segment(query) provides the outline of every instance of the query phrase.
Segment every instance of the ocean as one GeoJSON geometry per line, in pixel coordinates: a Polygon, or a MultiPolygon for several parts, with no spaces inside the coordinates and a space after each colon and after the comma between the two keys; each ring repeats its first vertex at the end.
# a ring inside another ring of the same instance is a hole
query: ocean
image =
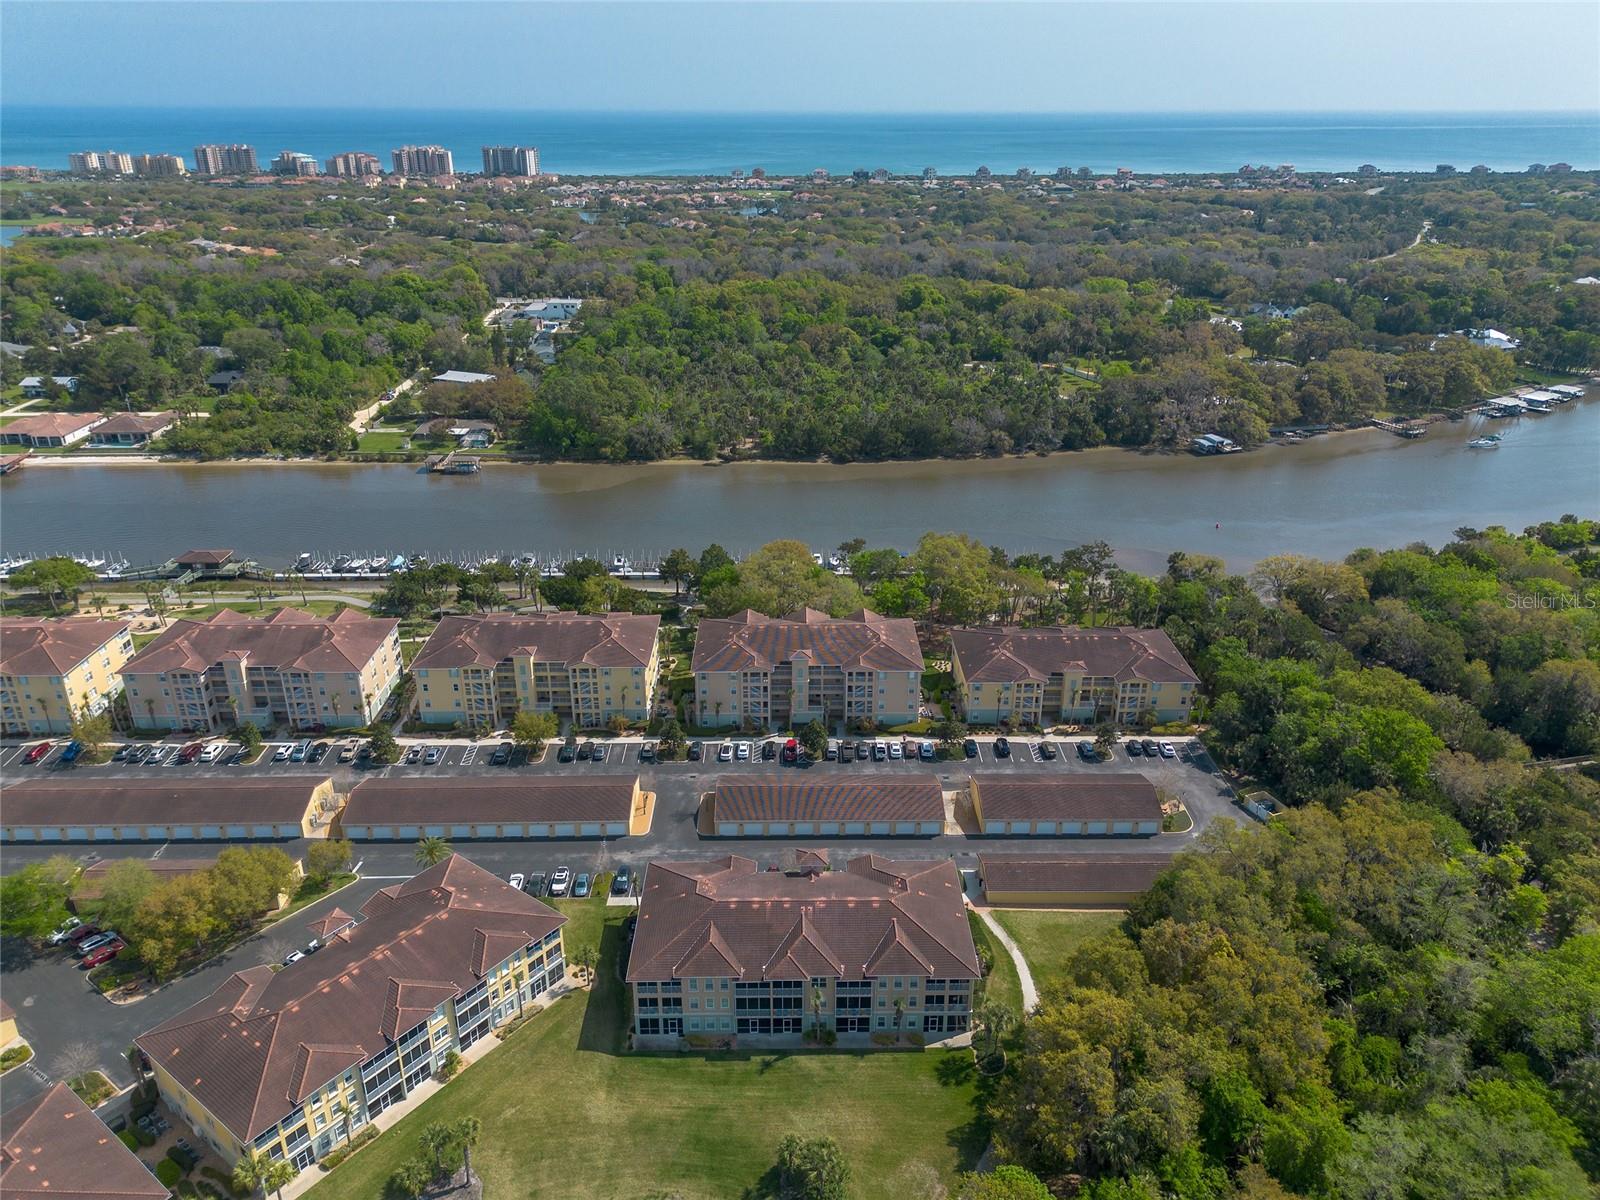
{"type": "Polygon", "coordinates": [[[263,165],[283,149],[309,153],[321,160],[346,150],[370,151],[387,163],[390,150],[402,144],[442,144],[453,151],[457,169],[477,171],[483,144],[538,145],[546,171],[566,175],[723,175],[735,168],[788,175],[822,167],[836,173],[883,167],[899,175],[932,166],[943,174],[969,174],[982,164],[999,173],[1087,166],[1098,174],[1124,167],[1143,173],[1231,172],[1242,164],[1293,164],[1302,171],[1351,171],[1366,162],[1385,170],[1432,170],[1438,163],[1520,171],[1533,162],[1567,162],[1579,169],[1600,169],[1600,112],[1493,114],[1250,114],[860,115],[528,112],[447,110],[83,108],[9,105],[0,128],[0,162],[65,170],[68,153],[84,149],[181,154],[192,168],[196,144],[244,142],[254,146],[263,165]]]}

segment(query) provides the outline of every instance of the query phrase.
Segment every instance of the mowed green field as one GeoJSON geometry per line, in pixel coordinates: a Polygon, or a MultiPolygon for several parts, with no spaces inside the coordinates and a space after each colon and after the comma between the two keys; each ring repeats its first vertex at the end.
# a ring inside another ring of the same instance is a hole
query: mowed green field
{"type": "Polygon", "coordinates": [[[312,1193],[313,1200],[374,1200],[396,1166],[417,1153],[423,1127],[473,1114],[483,1122],[482,1140],[472,1156],[489,1196],[610,1200],[662,1191],[681,1193],[687,1200],[725,1200],[760,1186],[780,1139],[788,1133],[835,1138],[851,1166],[854,1198],[913,1194],[932,1171],[945,1180],[974,1164],[988,1139],[970,1051],[770,1052],[631,1054],[624,1051],[625,990],[615,973],[627,908],[608,908],[598,899],[559,904],[572,919],[566,930],[569,960],[597,939],[602,958],[594,991],[562,998],[373,1143],[328,1174],[312,1193]]]}
{"type": "Polygon", "coordinates": [[[1125,915],[1120,911],[1048,911],[1021,909],[993,909],[993,915],[1021,949],[1041,994],[1047,986],[1064,978],[1066,962],[1083,943],[1118,927],[1125,915]]]}

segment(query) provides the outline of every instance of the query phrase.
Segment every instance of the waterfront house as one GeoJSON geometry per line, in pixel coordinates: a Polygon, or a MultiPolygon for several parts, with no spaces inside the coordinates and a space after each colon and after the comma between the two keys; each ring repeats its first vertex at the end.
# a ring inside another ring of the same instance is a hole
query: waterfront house
{"type": "Polygon", "coordinates": [[[798,1045],[814,1024],[834,1031],[842,1045],[865,1048],[904,1032],[934,1042],[966,1032],[980,968],[966,915],[959,873],[951,860],[895,860],[867,854],[832,872],[817,855],[788,872],[762,871],[752,859],[730,854],[707,862],[651,861],[646,870],[634,940],[625,977],[631,988],[635,1048],[674,1048],[686,1037],[693,1043],[732,1042],[762,1046],[798,1045]]]}
{"type": "Polygon", "coordinates": [[[162,412],[147,415],[136,413],[116,414],[91,431],[90,445],[128,448],[143,446],[161,436],[177,424],[176,414],[171,412],[162,412]]]}
{"type": "Polygon", "coordinates": [[[1158,629],[1054,627],[959,628],[951,632],[952,670],[961,709],[969,722],[1043,725],[1106,722],[1133,724],[1148,716],[1161,723],[1189,719],[1199,680],[1165,633],[1158,629]]]}
{"type": "Polygon", "coordinates": [[[121,668],[133,723],[138,729],[218,732],[246,721],[264,728],[282,724],[294,729],[365,725],[375,719],[403,672],[397,620],[371,618],[347,608],[328,618],[286,608],[262,619],[225,609],[207,620],[177,620],[121,668]]]}
{"type": "Polygon", "coordinates": [[[634,722],[648,719],[659,672],[658,616],[617,613],[600,615],[555,612],[540,614],[445,615],[412,663],[421,719],[429,724],[506,727],[520,711],[550,712],[581,727],[598,728],[619,714],[634,722]]]}
{"type": "Polygon", "coordinates": [[[341,912],[310,927],[323,948],[280,970],[266,964],[236,972],[209,997],[134,1039],[149,1058],[163,1100],[230,1164],[252,1151],[306,1169],[348,1140],[387,1108],[404,1100],[440,1069],[451,1052],[460,1053],[522,1014],[565,976],[561,928],[567,918],[457,854],[408,880],[379,890],[361,907],[358,921],[341,912]]]}
{"type": "Polygon", "coordinates": [[[34,618],[0,618],[0,730],[7,736],[67,734],[75,714],[96,715],[106,710],[123,686],[119,672],[134,652],[129,622],[83,618],[42,619],[34,618]]]}
{"type": "Polygon", "coordinates": [[[78,380],[76,376],[51,376],[48,384],[42,376],[30,376],[22,378],[19,385],[25,399],[41,399],[48,395],[51,383],[67,393],[76,394],[78,387],[78,380]]]}
{"type": "Polygon", "coordinates": [[[94,429],[103,424],[108,418],[98,413],[62,413],[29,414],[19,417],[0,429],[0,444],[13,444],[37,448],[60,447],[73,445],[86,439],[94,429]]]}
{"type": "Polygon", "coordinates": [[[913,620],[886,617],[864,609],[839,620],[810,608],[775,619],[749,609],[726,619],[703,619],[697,628],[691,666],[695,681],[694,720],[701,725],[785,728],[818,719],[826,723],[857,722],[889,726],[915,721],[919,708],[923,659],[913,620]]]}
{"type": "Polygon", "coordinates": [[[0,1114],[0,1193],[8,1198],[40,1200],[169,1200],[171,1192],[151,1171],[63,1081],[0,1114]]]}

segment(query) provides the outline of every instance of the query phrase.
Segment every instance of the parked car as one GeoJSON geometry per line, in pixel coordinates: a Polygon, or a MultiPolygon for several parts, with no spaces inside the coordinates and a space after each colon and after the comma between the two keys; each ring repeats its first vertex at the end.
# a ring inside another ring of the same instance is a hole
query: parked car
{"type": "Polygon", "coordinates": [[[689,761],[699,762],[703,760],[704,753],[703,744],[698,741],[692,741],[688,747],[688,755],[689,761]]]}
{"type": "Polygon", "coordinates": [[[312,743],[306,738],[294,744],[289,757],[292,762],[305,762],[311,750],[312,743]]]}
{"type": "Polygon", "coordinates": [[[283,967],[288,967],[304,959],[305,955],[302,951],[296,950],[289,953],[282,961],[283,967]]]}
{"type": "Polygon", "coordinates": [[[277,746],[272,757],[274,762],[284,762],[289,760],[293,747],[288,744],[282,744],[277,746]]]}
{"type": "Polygon", "coordinates": [[[118,747],[112,756],[112,760],[116,762],[124,762],[128,760],[133,750],[131,746],[125,744],[118,747]]]}
{"type": "Polygon", "coordinates": [[[856,748],[856,757],[858,761],[864,761],[872,757],[873,745],[866,740],[862,740],[857,743],[856,748]]]}
{"type": "Polygon", "coordinates": [[[1160,753],[1157,744],[1153,739],[1146,738],[1141,740],[1141,747],[1146,757],[1155,757],[1160,753]]]}
{"type": "Polygon", "coordinates": [[[885,748],[889,760],[903,760],[905,756],[904,746],[899,740],[888,742],[885,748]]]}
{"type": "Polygon", "coordinates": [[[82,958],[80,965],[85,970],[94,968],[112,960],[126,947],[126,943],[118,937],[99,946],[90,953],[82,958]]]}
{"type": "Polygon", "coordinates": [[[979,746],[977,741],[972,738],[966,738],[963,743],[963,748],[965,756],[970,759],[978,757],[979,753],[979,746]]]}
{"type": "Polygon", "coordinates": [[[1159,751],[1162,758],[1176,758],[1176,751],[1174,745],[1169,741],[1163,741],[1159,743],[1159,751]]]}
{"type": "Polygon", "coordinates": [[[24,757],[24,762],[30,765],[36,764],[49,754],[53,746],[51,742],[43,742],[32,748],[24,757]]]}
{"type": "Polygon", "coordinates": [[[837,761],[840,756],[840,742],[836,739],[829,739],[826,745],[824,756],[827,761],[837,761]]]}
{"type": "Polygon", "coordinates": [[[576,757],[577,749],[572,743],[566,742],[559,748],[557,756],[557,761],[561,763],[568,763],[573,762],[576,757]]]}
{"type": "Polygon", "coordinates": [[[356,755],[356,763],[363,764],[370,762],[373,757],[373,751],[370,743],[362,743],[356,755]]]}
{"type": "Polygon", "coordinates": [[[572,878],[570,869],[565,866],[560,866],[552,873],[550,877],[548,894],[552,897],[558,897],[565,896],[570,889],[572,878]]]}
{"type": "Polygon", "coordinates": [[[717,762],[728,762],[732,761],[733,755],[733,748],[731,743],[724,742],[720,744],[717,753],[717,762]]]}
{"type": "Polygon", "coordinates": [[[572,895],[576,898],[587,898],[590,893],[590,876],[586,873],[581,873],[576,876],[572,886],[572,895]]]}
{"type": "Polygon", "coordinates": [[[142,761],[142,765],[161,765],[177,748],[166,745],[158,744],[150,747],[148,752],[142,761]]]}
{"type": "Polygon", "coordinates": [[[657,745],[653,742],[646,742],[641,745],[639,752],[639,761],[642,763],[654,763],[657,759],[657,745]]]}
{"type": "Polygon", "coordinates": [[[512,873],[508,878],[508,882],[510,886],[518,890],[523,890],[526,881],[525,876],[521,873],[512,873]]]}
{"type": "Polygon", "coordinates": [[[596,743],[592,741],[585,741],[577,747],[576,755],[577,761],[589,761],[593,758],[596,747],[596,743]]]}
{"type": "Polygon", "coordinates": [[[308,942],[304,948],[303,954],[310,955],[317,953],[323,947],[323,943],[317,938],[313,937],[308,942]]]}
{"type": "Polygon", "coordinates": [[[72,764],[82,753],[84,748],[81,742],[77,740],[71,740],[64,749],[58,761],[63,764],[72,764]]]}
{"type": "Polygon", "coordinates": [[[747,741],[741,740],[735,744],[735,756],[740,761],[749,761],[752,756],[752,750],[751,743],[747,741]]]}
{"type": "Polygon", "coordinates": [[[611,886],[611,894],[615,896],[624,897],[630,894],[632,879],[631,868],[624,863],[618,867],[614,875],[611,886]]]}
{"type": "Polygon", "coordinates": [[[884,743],[880,740],[875,739],[871,741],[869,753],[872,760],[876,762],[885,762],[889,756],[888,749],[884,743]]]}
{"type": "Polygon", "coordinates": [[[1094,762],[1099,761],[1099,754],[1093,742],[1079,741],[1077,745],[1077,751],[1081,759],[1088,762],[1094,762]]]}
{"type": "Polygon", "coordinates": [[[319,741],[312,748],[308,756],[307,762],[314,764],[320,763],[327,755],[331,747],[331,743],[324,741],[319,741]]]}
{"type": "Polygon", "coordinates": [[[422,753],[422,747],[413,745],[407,749],[401,761],[405,764],[415,764],[421,761],[422,753]]]}
{"type": "Polygon", "coordinates": [[[336,762],[343,764],[348,764],[354,760],[356,752],[356,743],[345,743],[340,746],[336,756],[336,762]]]}
{"type": "Polygon", "coordinates": [[[1009,741],[1006,737],[997,737],[993,747],[996,759],[1010,758],[1011,748],[1009,741]]]}
{"type": "Polygon", "coordinates": [[[855,761],[856,757],[856,742],[852,739],[844,739],[840,742],[839,751],[839,762],[845,762],[855,761]]]}
{"type": "Polygon", "coordinates": [[[176,763],[180,765],[192,764],[198,759],[203,748],[202,744],[198,742],[191,742],[182,747],[177,756],[176,763]]]}
{"type": "Polygon", "coordinates": [[[94,934],[77,943],[73,951],[75,957],[83,958],[103,946],[119,940],[119,935],[114,931],[107,931],[94,934]]]}
{"type": "Polygon", "coordinates": [[[930,740],[923,740],[918,747],[918,757],[925,762],[930,762],[935,760],[937,755],[937,750],[934,742],[930,740]]]}
{"type": "Polygon", "coordinates": [[[430,746],[425,748],[423,755],[423,759],[424,765],[435,765],[439,763],[443,756],[443,751],[441,747],[430,746]]]}
{"type": "Polygon", "coordinates": [[[101,931],[96,925],[89,923],[80,925],[70,931],[63,940],[64,944],[74,949],[90,938],[99,935],[101,931]]]}
{"type": "Polygon", "coordinates": [[[776,742],[769,740],[764,740],[760,745],[760,756],[763,761],[774,761],[778,756],[778,748],[776,742]]]}
{"type": "Polygon", "coordinates": [[[223,753],[227,747],[227,743],[218,743],[205,744],[200,753],[198,761],[202,763],[214,763],[223,753]]]}
{"type": "Polygon", "coordinates": [[[1125,745],[1126,752],[1129,757],[1140,757],[1143,753],[1142,745],[1138,740],[1130,739],[1125,745]]]}
{"type": "Polygon", "coordinates": [[[547,876],[542,872],[535,872],[529,874],[524,885],[524,890],[530,895],[537,897],[542,896],[545,891],[547,876]]]}
{"type": "Polygon", "coordinates": [[[505,765],[509,763],[515,744],[509,741],[500,743],[492,753],[489,760],[490,765],[505,765]]]}
{"type": "Polygon", "coordinates": [[[65,922],[48,936],[47,941],[52,945],[58,946],[66,942],[73,932],[82,926],[82,921],[74,916],[68,916],[65,922]]]}
{"type": "Polygon", "coordinates": [[[1056,760],[1058,756],[1058,752],[1054,744],[1049,741],[1041,741],[1039,745],[1039,752],[1042,759],[1048,761],[1052,761],[1056,760]]]}
{"type": "Polygon", "coordinates": [[[799,753],[799,746],[796,738],[788,738],[783,746],[781,754],[783,763],[794,764],[798,761],[799,753]]]}
{"type": "Polygon", "coordinates": [[[606,761],[608,753],[608,747],[606,743],[600,742],[596,742],[593,747],[592,754],[592,761],[598,763],[606,761]]]}

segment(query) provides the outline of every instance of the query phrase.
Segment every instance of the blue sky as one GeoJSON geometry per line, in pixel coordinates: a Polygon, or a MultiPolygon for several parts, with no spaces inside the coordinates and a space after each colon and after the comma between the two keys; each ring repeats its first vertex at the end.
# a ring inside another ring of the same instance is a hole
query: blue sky
{"type": "Polygon", "coordinates": [[[0,103],[210,107],[273,106],[707,111],[979,112],[1392,110],[1499,111],[1600,108],[1595,51],[1600,42],[1600,3],[1553,3],[1173,3],[801,3],[597,3],[291,2],[197,3],[6,0],[0,7],[0,103]]]}

